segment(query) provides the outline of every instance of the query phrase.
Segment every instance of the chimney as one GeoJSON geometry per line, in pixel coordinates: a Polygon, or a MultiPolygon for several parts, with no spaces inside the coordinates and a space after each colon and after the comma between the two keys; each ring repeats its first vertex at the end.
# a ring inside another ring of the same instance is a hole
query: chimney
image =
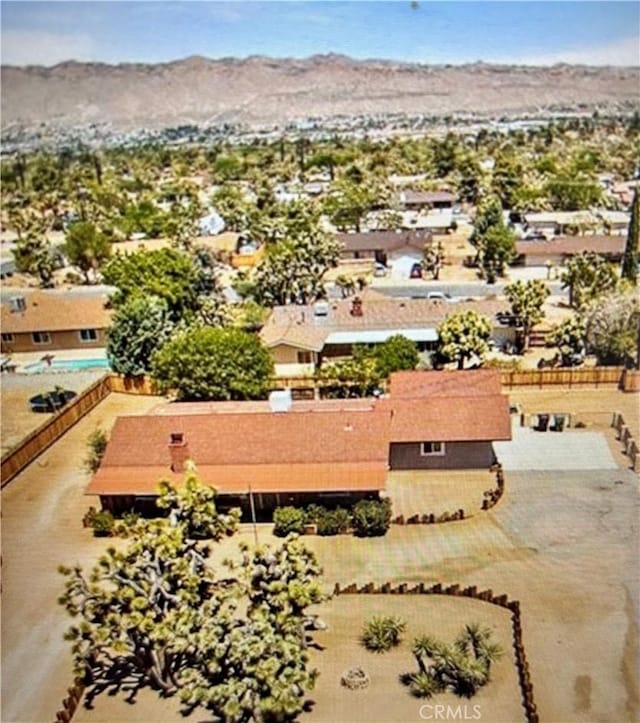
{"type": "Polygon", "coordinates": [[[182,432],[173,432],[170,434],[169,449],[171,463],[170,467],[172,472],[179,473],[186,471],[187,463],[190,457],[188,445],[182,432]]]}
{"type": "Polygon", "coordinates": [[[350,313],[352,316],[357,317],[363,316],[362,301],[359,297],[355,296],[352,300],[351,308],[350,313]]]}

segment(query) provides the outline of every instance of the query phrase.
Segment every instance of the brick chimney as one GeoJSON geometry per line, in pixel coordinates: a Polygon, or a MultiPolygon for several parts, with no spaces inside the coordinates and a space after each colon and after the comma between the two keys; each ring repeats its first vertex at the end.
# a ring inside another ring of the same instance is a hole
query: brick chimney
{"type": "Polygon", "coordinates": [[[350,312],[351,316],[358,317],[363,316],[362,301],[358,296],[354,296],[352,300],[350,312]]]}
{"type": "Polygon", "coordinates": [[[173,432],[170,434],[169,445],[168,444],[171,462],[170,468],[173,472],[178,473],[184,472],[186,468],[186,464],[190,457],[188,445],[182,432],[173,432]]]}

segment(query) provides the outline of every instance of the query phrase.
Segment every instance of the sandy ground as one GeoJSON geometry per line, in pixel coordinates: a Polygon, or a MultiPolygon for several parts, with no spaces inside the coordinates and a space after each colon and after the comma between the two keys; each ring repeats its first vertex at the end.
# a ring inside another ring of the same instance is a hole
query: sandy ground
{"type": "Polygon", "coordinates": [[[47,413],[38,413],[31,411],[29,404],[29,398],[41,393],[50,391],[57,385],[73,391],[80,392],[103,375],[104,371],[95,372],[75,372],[59,374],[4,374],[0,377],[1,445],[3,454],[21,441],[24,437],[46,421],[52,415],[47,413]]]}
{"type": "MultiPolygon", "coordinates": [[[[393,526],[385,538],[368,539],[305,537],[324,567],[327,590],[337,581],[446,582],[487,587],[521,601],[524,638],[541,721],[556,723],[595,721],[636,721],[640,715],[638,684],[639,512],[637,475],[623,469],[563,472],[510,472],[504,497],[493,510],[461,522],[439,525],[393,526]]],[[[62,581],[55,571],[58,564],[79,562],[86,567],[109,542],[92,538],[79,521],[92,499],[81,496],[87,478],[80,468],[86,436],[99,423],[108,428],[117,413],[144,411],[158,404],[158,399],[112,395],[3,490],[2,722],[51,721],[71,678],[69,651],[61,636],[69,621],[55,603],[62,581]]],[[[618,446],[608,425],[612,411],[621,410],[636,427],[638,396],[607,390],[546,391],[526,390],[511,395],[529,412],[548,410],[553,403],[582,417],[592,430],[604,432],[612,449],[618,446]]],[[[163,701],[146,691],[134,707],[106,695],[96,702],[96,710],[76,713],[76,721],[83,722],[155,723],[181,721],[175,701],[163,701]]],[[[402,687],[390,687],[388,702],[378,704],[379,720],[394,720],[393,708],[411,702],[402,687]]],[[[244,526],[240,535],[216,549],[216,560],[234,550],[239,539],[252,540],[251,526],[244,526]]],[[[494,712],[483,719],[490,723],[510,723],[513,719],[494,712]]],[[[317,688],[318,705],[311,715],[321,718],[323,688],[317,688]]],[[[406,598],[406,615],[414,620],[415,598],[406,598]]],[[[269,526],[259,526],[260,539],[271,539],[269,526]]],[[[403,720],[419,720],[415,707],[403,720]]],[[[338,654],[342,649],[327,666],[343,666],[338,654]]],[[[355,630],[362,622],[357,616],[349,621],[355,630]]],[[[207,720],[201,711],[192,720],[207,720]]],[[[346,709],[341,723],[351,720],[346,709]]],[[[429,619],[430,614],[420,612],[419,619],[429,619]]],[[[621,466],[628,460],[618,453],[621,466]]]]}
{"type": "Polygon", "coordinates": [[[321,672],[316,687],[309,697],[314,703],[311,714],[303,719],[325,723],[335,723],[345,721],[390,723],[420,720],[420,706],[424,704],[466,705],[471,716],[474,704],[478,705],[483,720],[516,722],[525,720],[511,642],[513,638],[510,613],[504,609],[479,601],[441,596],[424,596],[413,598],[409,607],[407,598],[382,595],[341,596],[317,608],[320,617],[328,626],[328,630],[314,634],[315,641],[326,649],[312,655],[312,664],[321,672]],[[500,643],[506,654],[491,668],[491,681],[470,700],[460,698],[451,693],[440,694],[429,700],[415,699],[398,680],[399,674],[418,671],[411,650],[412,640],[419,635],[428,634],[450,643],[458,636],[465,624],[477,621],[493,629],[495,641],[500,643]],[[382,655],[366,651],[360,643],[359,638],[363,625],[375,615],[397,615],[407,621],[407,628],[399,647],[382,655]],[[340,685],[340,675],[354,667],[362,667],[372,680],[366,690],[350,691],[340,685]]]}
{"type": "Polygon", "coordinates": [[[51,721],[72,678],[70,659],[62,635],[69,622],[55,601],[62,590],[62,577],[56,572],[59,564],[89,564],[105,546],[104,540],[95,539],[81,524],[83,515],[96,498],[83,496],[88,477],[82,468],[87,436],[97,425],[109,430],[117,414],[142,412],[158,403],[158,398],[112,394],[13,480],[2,492],[2,722],[51,721]]]}
{"type": "Polygon", "coordinates": [[[408,471],[391,471],[387,477],[387,496],[392,499],[394,516],[401,514],[406,518],[414,514],[432,513],[438,515],[448,512],[452,513],[462,508],[468,517],[481,511],[484,491],[496,488],[496,476],[485,470],[453,470],[441,471],[412,470],[408,471]]]}

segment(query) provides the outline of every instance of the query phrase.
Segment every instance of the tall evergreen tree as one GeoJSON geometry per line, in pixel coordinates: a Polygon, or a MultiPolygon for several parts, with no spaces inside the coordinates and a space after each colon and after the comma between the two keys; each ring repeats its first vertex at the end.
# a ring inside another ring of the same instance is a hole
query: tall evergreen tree
{"type": "Polygon", "coordinates": [[[636,186],[633,201],[626,245],[622,262],[621,277],[627,279],[634,285],[637,285],[638,265],[638,256],[640,229],[640,195],[636,186]]]}

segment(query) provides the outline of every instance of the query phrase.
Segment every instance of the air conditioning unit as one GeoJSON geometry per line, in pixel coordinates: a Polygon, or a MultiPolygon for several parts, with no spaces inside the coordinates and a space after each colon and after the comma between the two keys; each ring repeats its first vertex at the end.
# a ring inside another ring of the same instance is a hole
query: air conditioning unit
{"type": "Polygon", "coordinates": [[[269,396],[269,405],[272,412],[287,412],[291,409],[292,401],[291,389],[287,389],[281,390],[272,391],[269,396]]]}

